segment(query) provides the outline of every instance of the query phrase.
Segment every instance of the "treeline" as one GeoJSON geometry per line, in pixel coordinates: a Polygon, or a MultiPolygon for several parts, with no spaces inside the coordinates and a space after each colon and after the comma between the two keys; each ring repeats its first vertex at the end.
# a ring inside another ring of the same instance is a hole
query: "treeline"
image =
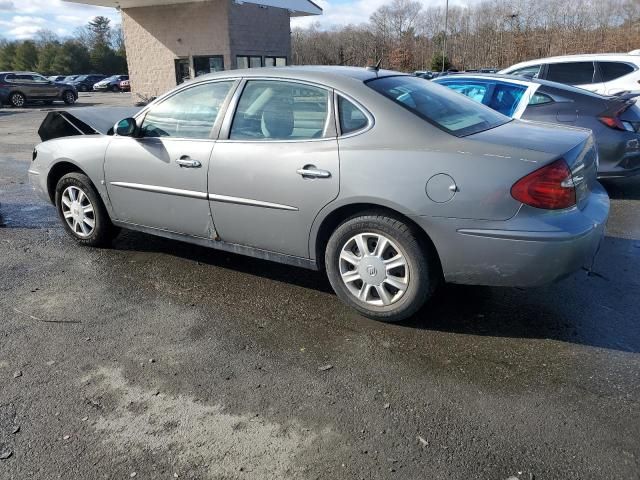
{"type": "Polygon", "coordinates": [[[18,70],[23,71],[35,71],[44,75],[62,75],[91,73],[104,74],[118,74],[127,73],[127,64],[122,32],[119,26],[112,27],[108,18],[99,16],[90,21],[86,27],[78,29],[72,38],[61,39],[55,33],[45,30],[38,32],[33,40],[14,41],[0,40],[0,71],[18,70]]]}
{"type": "MultiPolygon", "coordinates": [[[[556,55],[604,52],[626,52],[640,48],[640,0],[486,0],[470,7],[450,6],[446,39],[446,51],[445,68],[454,67],[460,69],[491,67],[503,68],[525,60],[556,55]]],[[[442,66],[441,52],[445,38],[445,16],[444,7],[423,8],[419,2],[408,0],[393,0],[373,13],[367,23],[323,29],[317,24],[305,29],[295,28],[292,35],[292,61],[297,64],[337,64],[363,66],[382,60],[382,67],[405,71],[428,69],[440,70],[442,66]]]]}

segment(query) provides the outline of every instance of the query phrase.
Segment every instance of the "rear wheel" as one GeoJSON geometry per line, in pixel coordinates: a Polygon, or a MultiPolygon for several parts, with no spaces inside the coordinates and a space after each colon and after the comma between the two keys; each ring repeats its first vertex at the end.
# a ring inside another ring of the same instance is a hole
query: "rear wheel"
{"type": "Polygon", "coordinates": [[[76,99],[75,94],[71,91],[68,90],[63,93],[62,98],[65,104],[70,105],[75,103],[76,99]]]}
{"type": "Polygon", "coordinates": [[[114,84],[111,88],[112,92],[120,92],[120,89],[118,85],[116,84],[114,84]]]}
{"type": "Polygon", "coordinates": [[[10,95],[9,100],[12,106],[17,108],[21,108],[25,106],[26,104],[26,99],[25,95],[19,92],[15,92],[10,95]]]}
{"type": "Polygon", "coordinates": [[[106,245],[114,238],[118,231],[112,224],[104,205],[89,178],[83,174],[75,172],[63,176],[58,182],[55,193],[56,207],[60,217],[68,234],[78,242],[84,245],[97,247],[106,245]]]}
{"type": "Polygon", "coordinates": [[[329,280],[339,298],[367,317],[388,322],[398,322],[406,319],[418,311],[432,294],[439,281],[438,265],[428,246],[422,244],[406,224],[394,218],[373,212],[349,219],[339,226],[329,240],[326,251],[325,264],[329,280]]]}

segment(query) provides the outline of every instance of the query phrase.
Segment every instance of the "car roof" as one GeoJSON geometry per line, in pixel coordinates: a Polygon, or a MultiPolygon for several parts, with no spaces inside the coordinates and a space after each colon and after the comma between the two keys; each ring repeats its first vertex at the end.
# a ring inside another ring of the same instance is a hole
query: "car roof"
{"type": "Polygon", "coordinates": [[[190,82],[197,82],[214,78],[235,78],[239,77],[252,78],[284,78],[294,80],[336,83],[350,83],[354,80],[365,82],[372,79],[393,76],[408,76],[408,74],[389,70],[377,70],[373,68],[338,66],[288,66],[286,67],[271,67],[223,71],[209,74],[198,77],[190,82]]]}
{"type": "Polygon", "coordinates": [[[557,63],[582,60],[585,61],[604,61],[608,60],[613,61],[624,61],[633,63],[640,66],[640,55],[627,53],[599,53],[597,54],[578,54],[535,59],[522,62],[513,65],[503,70],[518,68],[540,64],[557,63]]]}
{"type": "Polygon", "coordinates": [[[514,75],[495,73],[497,74],[488,74],[463,74],[447,77],[443,77],[433,80],[437,83],[442,83],[448,81],[453,81],[466,78],[471,79],[503,80],[521,84],[536,84],[577,94],[589,96],[594,98],[603,99],[609,98],[607,96],[601,95],[588,90],[569,85],[537,78],[530,78],[514,75]]]}

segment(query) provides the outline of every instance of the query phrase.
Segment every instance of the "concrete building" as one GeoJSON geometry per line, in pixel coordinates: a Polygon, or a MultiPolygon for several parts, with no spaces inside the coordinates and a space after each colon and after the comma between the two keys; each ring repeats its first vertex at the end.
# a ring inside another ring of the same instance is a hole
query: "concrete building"
{"type": "Polygon", "coordinates": [[[118,8],[121,12],[132,92],[150,97],[159,95],[190,78],[215,71],[239,68],[254,68],[266,66],[284,66],[290,62],[291,43],[290,34],[290,16],[322,15],[322,9],[310,0],[66,0],[71,2],[118,8]]]}

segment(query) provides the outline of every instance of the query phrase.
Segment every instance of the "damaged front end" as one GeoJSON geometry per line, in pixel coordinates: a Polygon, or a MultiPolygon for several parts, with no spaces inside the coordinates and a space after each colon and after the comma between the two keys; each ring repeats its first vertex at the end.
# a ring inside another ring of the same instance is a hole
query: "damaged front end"
{"type": "Polygon", "coordinates": [[[81,135],[94,135],[98,134],[107,135],[113,135],[113,131],[114,125],[122,119],[134,116],[141,109],[132,107],[88,107],[86,108],[76,108],[68,110],[61,110],[49,112],[43,121],[38,131],[39,136],[43,142],[57,138],[81,135]]]}

